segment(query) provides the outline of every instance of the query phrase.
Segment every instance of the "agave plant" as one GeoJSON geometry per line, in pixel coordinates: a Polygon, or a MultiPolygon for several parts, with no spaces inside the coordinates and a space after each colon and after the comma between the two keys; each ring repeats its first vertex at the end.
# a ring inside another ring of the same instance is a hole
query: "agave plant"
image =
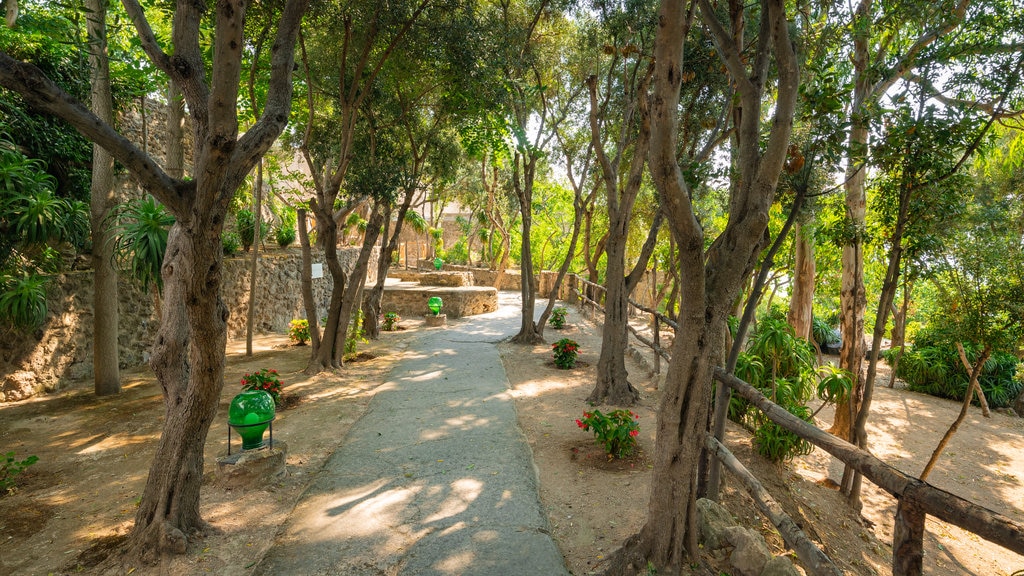
{"type": "Polygon", "coordinates": [[[141,285],[145,291],[152,283],[158,290],[162,288],[162,280],[160,272],[167,245],[168,230],[175,220],[169,212],[150,195],[145,198],[131,201],[122,204],[114,211],[115,225],[111,228],[115,238],[114,251],[115,263],[119,269],[141,285]]]}
{"type": "Polygon", "coordinates": [[[15,325],[26,328],[34,328],[40,326],[45,321],[47,310],[45,287],[48,278],[42,275],[30,273],[19,276],[6,275],[0,278],[0,317],[6,318],[15,325]]]}

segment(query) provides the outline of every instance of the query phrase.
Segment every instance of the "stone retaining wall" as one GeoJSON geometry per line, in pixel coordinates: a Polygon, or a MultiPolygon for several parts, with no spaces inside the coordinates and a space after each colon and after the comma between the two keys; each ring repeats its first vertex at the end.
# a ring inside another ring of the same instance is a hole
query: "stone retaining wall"
{"type": "Polygon", "coordinates": [[[427,302],[430,297],[435,296],[442,298],[443,306],[441,312],[452,318],[488,313],[497,310],[497,291],[491,287],[413,287],[385,287],[381,302],[381,312],[397,312],[400,316],[408,318],[421,317],[429,313],[427,302]]]}
{"type": "MultiPolygon", "coordinates": [[[[91,269],[62,274],[49,284],[48,317],[42,328],[29,333],[0,325],[0,402],[21,400],[39,393],[60,389],[68,380],[90,378],[92,374],[92,319],[93,275],[91,269]]],[[[260,279],[257,288],[254,329],[257,333],[285,332],[291,319],[306,317],[301,302],[300,279],[301,254],[298,248],[272,250],[260,256],[260,279]]],[[[133,367],[147,362],[159,322],[154,312],[153,298],[123,279],[119,284],[119,360],[122,367],[133,367]]],[[[228,339],[244,338],[248,308],[249,256],[244,254],[224,260],[224,282],[221,295],[230,311],[228,322],[228,339]]],[[[312,281],[319,311],[326,315],[331,287],[330,273],[324,265],[324,278],[312,281]]],[[[339,254],[345,267],[351,268],[358,254],[358,248],[339,248],[339,254]]],[[[376,271],[375,256],[368,269],[376,271]]]]}

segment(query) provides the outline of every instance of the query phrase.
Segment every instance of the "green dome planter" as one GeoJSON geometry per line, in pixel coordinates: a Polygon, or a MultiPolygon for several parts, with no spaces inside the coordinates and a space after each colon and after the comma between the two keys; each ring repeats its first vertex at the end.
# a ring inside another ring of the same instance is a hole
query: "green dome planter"
{"type": "MultiPolygon", "coordinates": [[[[234,429],[242,439],[242,450],[254,450],[264,446],[263,435],[270,424],[275,418],[275,404],[272,396],[267,392],[260,390],[249,390],[241,393],[234,397],[230,404],[228,414],[228,425],[234,429]]],[[[230,454],[230,432],[228,449],[230,454]]]]}

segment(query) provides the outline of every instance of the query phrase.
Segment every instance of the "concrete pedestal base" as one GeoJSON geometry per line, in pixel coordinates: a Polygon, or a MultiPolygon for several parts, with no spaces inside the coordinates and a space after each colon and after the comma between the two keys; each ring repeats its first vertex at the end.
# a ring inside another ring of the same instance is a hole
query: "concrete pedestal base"
{"type": "Polygon", "coordinates": [[[440,327],[446,326],[446,314],[435,315],[430,314],[425,316],[425,327],[440,327]]]}
{"type": "Polygon", "coordinates": [[[220,485],[230,488],[241,488],[261,486],[280,478],[287,474],[285,466],[287,447],[286,442],[279,440],[275,440],[272,448],[263,448],[255,450],[240,451],[229,456],[222,456],[217,459],[217,480],[220,485]]]}

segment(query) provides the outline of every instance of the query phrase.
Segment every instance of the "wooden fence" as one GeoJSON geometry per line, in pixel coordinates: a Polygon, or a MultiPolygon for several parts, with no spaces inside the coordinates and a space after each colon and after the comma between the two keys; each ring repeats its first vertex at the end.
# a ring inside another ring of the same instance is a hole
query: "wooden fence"
{"type": "MultiPolygon", "coordinates": [[[[771,401],[751,385],[719,368],[715,373],[715,379],[754,405],[775,423],[827,452],[854,469],[897,499],[893,548],[893,576],[918,576],[922,574],[925,519],[929,515],[961,528],[1018,554],[1024,555],[1024,525],[1002,515],[910,476],[857,447],[805,422],[771,401]]],[[[763,513],[776,525],[788,545],[792,547],[810,574],[834,576],[841,573],[827,557],[792,522],[771,499],[753,476],[749,474],[718,440],[709,436],[707,443],[709,451],[742,481],[763,513]]],[[[650,315],[654,332],[652,340],[642,336],[630,325],[630,330],[640,343],[653,349],[656,365],[655,373],[660,372],[660,359],[670,359],[667,349],[661,348],[660,329],[663,325],[677,330],[677,325],[661,313],[630,301],[630,314],[641,313],[650,315]]],[[[581,307],[595,313],[605,311],[598,301],[605,288],[574,275],[569,282],[573,295],[579,298],[581,307]]]]}

